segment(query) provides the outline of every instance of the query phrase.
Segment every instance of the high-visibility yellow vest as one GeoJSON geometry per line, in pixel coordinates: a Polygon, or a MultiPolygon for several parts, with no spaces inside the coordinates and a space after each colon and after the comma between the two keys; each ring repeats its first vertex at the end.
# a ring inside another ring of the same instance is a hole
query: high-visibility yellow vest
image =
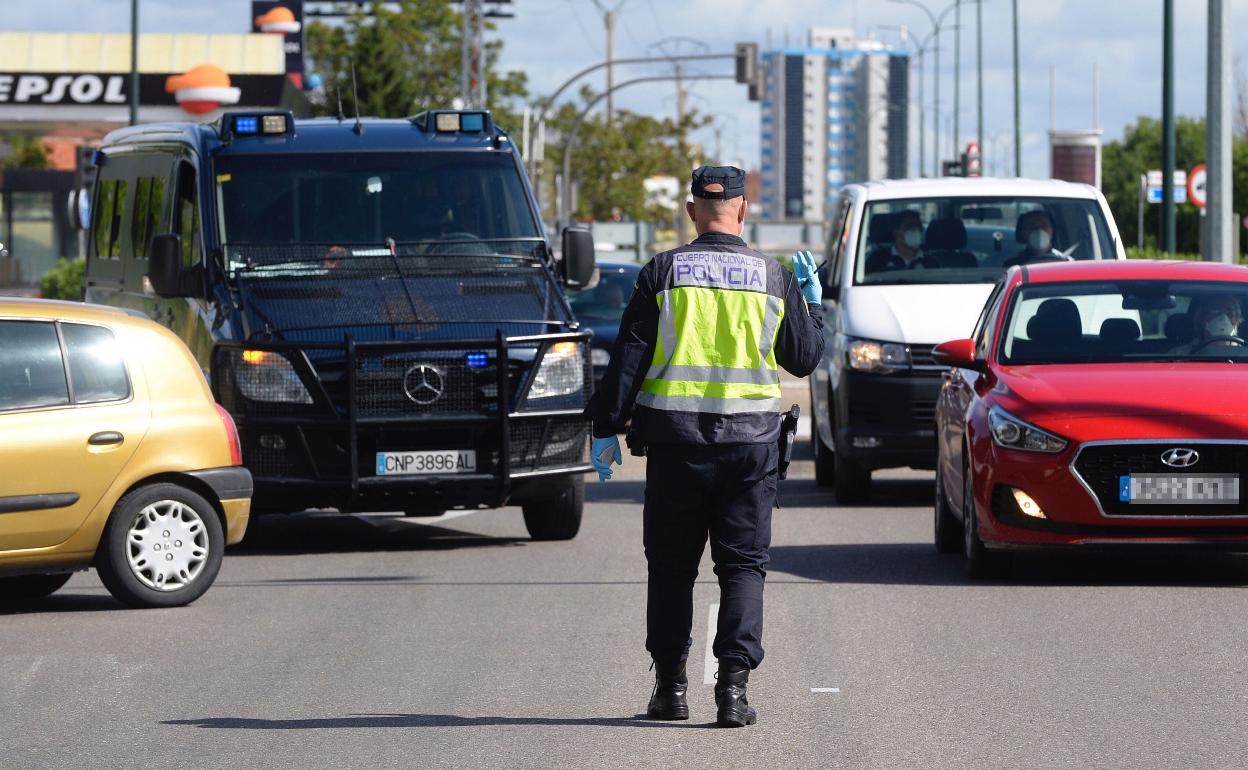
{"type": "Polygon", "coordinates": [[[766,257],[727,251],[689,251],[676,253],[656,299],[659,307],[659,333],[654,355],[637,399],[638,405],[674,412],[732,414],[778,412],[782,395],[779,370],[774,349],[785,306],[776,281],[768,278],[774,267],[766,257]]]}

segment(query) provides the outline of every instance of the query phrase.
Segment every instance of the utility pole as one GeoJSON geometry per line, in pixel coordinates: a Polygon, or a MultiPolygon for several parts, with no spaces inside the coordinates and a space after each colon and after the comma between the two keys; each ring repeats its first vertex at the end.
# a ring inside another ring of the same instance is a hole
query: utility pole
{"type": "Polygon", "coordinates": [[[1234,251],[1232,201],[1232,127],[1230,90],[1233,86],[1231,63],[1230,4],[1222,0],[1208,0],[1207,122],[1206,195],[1207,201],[1205,210],[1208,228],[1203,259],[1207,261],[1236,263],[1238,256],[1234,251]]]}
{"type": "Polygon", "coordinates": [[[959,157],[959,141],[960,133],[959,129],[960,111],[960,35],[961,29],[960,10],[961,0],[955,0],[955,21],[954,32],[955,36],[954,49],[954,81],[952,147],[950,158],[955,159],[959,157]]]}
{"type": "Polygon", "coordinates": [[[620,0],[611,8],[606,7],[600,0],[593,0],[594,4],[603,15],[606,38],[606,122],[609,127],[613,121],[614,110],[613,105],[614,82],[613,75],[614,45],[614,27],[617,14],[628,0],[620,0]]]}
{"type": "MultiPolygon", "coordinates": [[[[686,113],[686,95],[684,85],[683,63],[679,62],[674,64],[675,74],[676,96],[676,113],[678,137],[678,151],[682,169],[688,160],[688,154],[684,124],[686,113]]],[[[687,242],[687,218],[682,206],[678,205],[676,214],[677,216],[676,229],[678,244],[683,244],[687,242]]]]}
{"type": "Polygon", "coordinates": [[[1175,167],[1174,77],[1173,54],[1173,0],[1164,0],[1163,21],[1163,41],[1162,174],[1161,231],[1161,248],[1168,253],[1176,253],[1175,225],[1175,208],[1173,182],[1175,167]]]}
{"type": "Polygon", "coordinates": [[[605,13],[606,43],[606,58],[609,63],[606,69],[607,92],[606,107],[606,122],[609,127],[613,122],[613,67],[610,63],[614,58],[613,51],[614,23],[615,13],[612,9],[605,13]]]}
{"type": "Polygon", "coordinates": [[[1014,133],[1014,177],[1021,177],[1021,132],[1020,109],[1020,82],[1018,4],[1018,0],[1013,0],[1013,81],[1014,133]]]}
{"type": "Polygon", "coordinates": [[[486,98],[485,81],[483,70],[483,13],[482,0],[463,0],[463,42],[461,52],[461,72],[460,95],[466,108],[484,108],[486,98]]]}
{"type": "Polygon", "coordinates": [[[139,86],[138,61],[137,57],[138,47],[138,0],[131,0],[131,42],[129,117],[129,124],[134,125],[138,124],[139,86]]]}
{"type": "Polygon", "coordinates": [[[976,3],[976,33],[977,37],[976,50],[977,90],[977,120],[976,141],[982,152],[984,147],[983,111],[983,74],[982,45],[983,41],[982,32],[982,13],[983,1],[976,3]]]}

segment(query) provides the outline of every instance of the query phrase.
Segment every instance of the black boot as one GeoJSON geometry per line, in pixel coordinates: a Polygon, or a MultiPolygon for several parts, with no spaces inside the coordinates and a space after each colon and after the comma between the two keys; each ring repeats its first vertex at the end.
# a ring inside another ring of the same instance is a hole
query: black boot
{"type": "Polygon", "coordinates": [[[754,724],[757,719],[757,711],[748,704],[746,692],[749,675],[749,668],[738,663],[731,663],[720,660],[717,681],[714,689],[714,693],[718,711],[717,716],[717,724],[721,727],[740,727],[754,724]]]}
{"type": "Polygon", "coordinates": [[[687,720],[689,716],[686,694],[688,685],[685,660],[672,663],[663,663],[655,662],[656,680],[647,711],[649,717],[658,720],[687,720]]]}

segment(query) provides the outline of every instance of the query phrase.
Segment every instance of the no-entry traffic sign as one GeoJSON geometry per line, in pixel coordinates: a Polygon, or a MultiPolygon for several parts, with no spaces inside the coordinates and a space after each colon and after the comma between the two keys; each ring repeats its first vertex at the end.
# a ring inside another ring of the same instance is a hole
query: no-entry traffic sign
{"type": "Polygon", "coordinates": [[[1207,201],[1207,191],[1206,187],[1207,181],[1206,164],[1198,164],[1188,173],[1187,180],[1187,189],[1189,201],[1199,208],[1205,208],[1207,201]]]}

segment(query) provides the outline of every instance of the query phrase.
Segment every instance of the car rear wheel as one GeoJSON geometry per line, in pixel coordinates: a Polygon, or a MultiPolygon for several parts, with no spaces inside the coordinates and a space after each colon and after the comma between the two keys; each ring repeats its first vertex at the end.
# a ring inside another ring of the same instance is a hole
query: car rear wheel
{"type": "Polygon", "coordinates": [[[1008,565],[1008,555],[991,551],[984,544],[978,533],[976,506],[974,501],[972,480],[970,468],[966,467],[964,471],[963,512],[963,535],[964,551],[967,561],[967,574],[972,578],[979,579],[999,577],[1008,565]]]}
{"type": "Polygon", "coordinates": [[[522,506],[523,516],[526,528],[532,539],[540,541],[570,540],[578,534],[582,519],[584,502],[584,478],[576,475],[557,496],[538,502],[527,503],[522,506]]]}
{"type": "Polygon", "coordinates": [[[936,550],[941,553],[956,553],[962,545],[963,535],[960,522],[954,514],[949,504],[938,462],[938,467],[936,472],[934,510],[934,541],[936,550]]]}
{"type": "Polygon", "coordinates": [[[135,607],[168,607],[185,605],[200,597],[213,583],[219,571],[224,549],[224,537],[220,521],[213,507],[200,495],[174,484],[160,483],[133,491],[119,501],[106,526],[97,559],[97,569],[102,582],[118,600],[135,607]]]}
{"type": "Polygon", "coordinates": [[[0,602],[20,602],[40,599],[50,595],[65,585],[71,577],[71,573],[58,573],[60,574],[30,575],[0,578],[0,602]]]}

